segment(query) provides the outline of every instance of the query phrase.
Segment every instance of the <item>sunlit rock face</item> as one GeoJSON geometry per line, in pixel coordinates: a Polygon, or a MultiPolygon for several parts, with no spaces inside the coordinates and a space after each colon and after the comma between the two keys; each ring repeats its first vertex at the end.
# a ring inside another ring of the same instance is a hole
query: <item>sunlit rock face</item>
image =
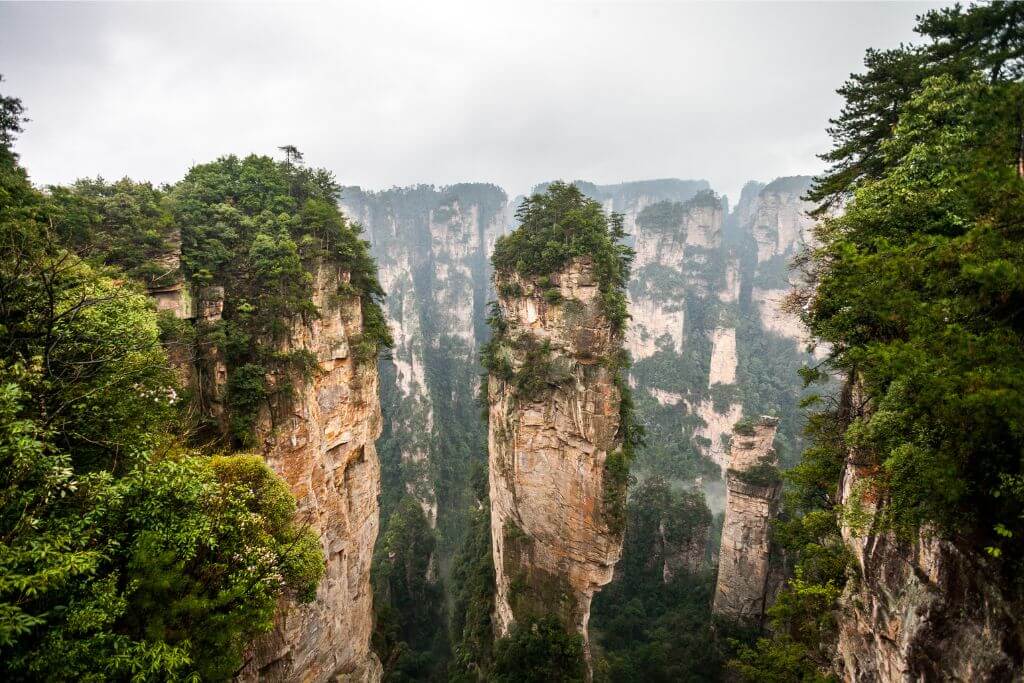
{"type": "Polygon", "coordinates": [[[778,425],[776,418],[762,417],[752,428],[734,430],[730,451],[725,510],[713,613],[728,619],[750,625],[760,625],[771,594],[770,526],[778,511],[781,495],[781,479],[749,476],[758,466],[775,465],[777,461],[773,447],[778,425]]]}
{"type": "Polygon", "coordinates": [[[352,186],[342,191],[342,204],[347,214],[362,225],[378,264],[380,281],[388,295],[385,309],[395,342],[390,359],[381,362],[382,400],[386,420],[380,446],[385,488],[385,506],[392,505],[404,491],[417,498],[432,525],[440,525],[442,541],[460,539],[459,516],[469,503],[466,498],[468,470],[474,458],[483,459],[484,429],[476,399],[479,376],[478,350],[488,334],[485,321],[490,279],[489,258],[495,239],[506,230],[509,208],[505,193],[495,186],[480,183],[438,187],[423,185],[371,193],[352,186]]]}
{"type": "Polygon", "coordinates": [[[621,348],[622,340],[601,311],[598,287],[588,260],[576,260],[551,277],[563,300],[550,304],[536,284],[513,275],[499,275],[499,281],[516,283],[519,293],[498,298],[512,346],[510,360],[514,369],[521,369],[526,355],[514,345],[526,335],[539,342],[550,341],[553,367],[559,367],[563,381],[536,396],[523,397],[512,384],[492,374],[489,379],[489,477],[493,555],[496,572],[495,623],[497,634],[505,635],[514,621],[553,613],[586,637],[592,595],[610,581],[622,547],[622,528],[608,516],[605,465],[609,454],[618,449],[620,395],[613,372],[604,361],[621,348]]]}
{"type": "Polygon", "coordinates": [[[362,331],[360,302],[357,296],[335,297],[340,279],[348,274],[321,270],[317,275],[313,299],[321,313],[321,318],[295,326],[284,345],[287,350],[306,349],[316,354],[321,369],[310,381],[298,382],[286,415],[263,413],[256,428],[266,461],[287,483],[298,502],[298,517],[320,536],[326,562],[326,573],[311,604],[297,605],[282,602],[272,632],[258,640],[250,650],[240,680],[285,681],[379,681],[381,665],[370,649],[373,615],[370,566],[379,524],[380,471],[375,444],[382,428],[376,361],[355,362],[349,352],[349,342],[362,331]]]}
{"type": "MultiPolygon", "coordinates": [[[[841,533],[854,558],[854,578],[848,581],[838,604],[838,634],[836,672],[841,679],[853,683],[923,681],[1019,681],[1024,675],[1024,654],[1019,627],[1019,605],[1004,587],[1007,582],[994,571],[987,558],[966,551],[924,529],[910,540],[891,533],[872,533],[888,502],[871,483],[878,469],[861,462],[852,451],[847,458],[840,486],[840,501],[847,505],[856,502],[866,515],[865,523],[855,528],[842,518],[841,533]]],[[[846,409],[856,414],[870,409],[856,385],[844,396],[846,409]]]]}

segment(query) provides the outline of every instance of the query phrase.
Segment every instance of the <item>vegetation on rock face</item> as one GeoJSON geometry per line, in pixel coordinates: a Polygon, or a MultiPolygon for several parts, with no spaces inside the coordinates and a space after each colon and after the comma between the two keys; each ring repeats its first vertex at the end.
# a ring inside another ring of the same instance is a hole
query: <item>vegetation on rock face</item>
{"type": "Polygon", "coordinates": [[[615,330],[622,333],[628,319],[625,291],[634,252],[621,242],[626,236],[621,215],[607,216],[598,202],[588,198],[574,185],[554,181],[543,194],[535,194],[524,200],[516,215],[521,225],[512,233],[499,237],[494,248],[492,263],[496,272],[514,272],[525,278],[547,277],[559,272],[574,258],[587,257],[592,260],[597,283],[601,292],[603,311],[615,330]]]}
{"type": "Polygon", "coordinates": [[[1021,9],[1012,3],[927,14],[917,29],[935,40],[918,52],[920,84],[899,103],[899,117],[891,132],[871,151],[876,170],[851,186],[852,194],[843,216],[823,220],[817,231],[820,245],[805,256],[812,286],[797,294],[810,330],[833,347],[829,363],[861,379],[872,414],[849,425],[845,442],[879,469],[878,492],[889,503],[884,507],[891,526],[909,532],[927,522],[957,536],[959,533],[997,549],[1024,534],[1024,501],[1015,484],[1022,476],[1020,453],[1024,447],[1024,344],[1018,319],[1024,300],[1024,249],[1019,214],[1023,205],[1021,119],[1024,84],[1003,77],[1019,72],[1024,55],[950,48],[1020,29],[1021,9]],[[975,34],[983,25],[991,34],[975,34]]]}
{"type": "Polygon", "coordinates": [[[174,285],[181,279],[177,263],[168,262],[166,257],[176,249],[177,230],[171,214],[171,203],[166,191],[146,183],[136,183],[127,178],[110,183],[98,178],[79,180],[70,187],[57,186],[48,188],[56,219],[55,226],[62,241],[82,257],[92,262],[114,265],[133,278],[155,287],[174,285]]]}
{"type": "MultiPolygon", "coordinates": [[[[625,289],[634,252],[620,242],[625,238],[621,216],[608,217],[597,202],[584,196],[577,186],[556,182],[524,201],[517,214],[521,226],[511,233],[498,239],[492,259],[497,287],[504,297],[523,296],[522,288],[509,282],[514,273],[543,291],[549,305],[564,307],[567,326],[580,314],[581,304],[550,295],[552,282],[575,259],[586,259],[593,265],[601,310],[613,329],[613,341],[620,340],[627,318],[625,289]]],[[[512,634],[495,644],[493,674],[503,681],[514,672],[519,680],[533,680],[543,672],[552,680],[575,680],[576,672],[563,670],[563,664],[554,660],[533,662],[528,670],[514,667],[509,653],[526,648],[556,659],[574,651],[576,634],[570,635],[564,618],[574,610],[571,591],[566,590],[560,578],[536,573],[526,577],[513,576],[510,598],[517,622],[512,634]],[[556,625],[564,642],[550,640],[552,624],[556,625]]],[[[571,358],[558,357],[548,340],[540,341],[524,330],[511,334],[500,305],[493,305],[488,320],[493,336],[481,353],[489,379],[509,383],[517,400],[536,401],[573,378],[579,369],[571,358]]],[[[603,519],[612,533],[622,533],[625,521],[625,500],[631,462],[637,445],[642,442],[642,429],[635,423],[633,402],[624,375],[629,365],[629,354],[617,347],[607,357],[599,358],[600,366],[610,372],[620,396],[617,440],[620,446],[607,454],[604,471],[603,519]]],[[[514,528],[505,530],[508,571],[523,571],[513,557],[530,541],[514,528]]],[[[584,375],[593,370],[586,365],[584,375]]],[[[582,667],[582,649],[578,663],[582,667]]]]}
{"type": "MultiPolygon", "coordinates": [[[[243,646],[270,627],[279,596],[311,600],[325,567],[317,538],[294,523],[295,502],[284,484],[255,456],[205,457],[183,448],[173,432],[177,389],[160,343],[156,316],[144,295],[68,251],[59,239],[116,251],[115,262],[138,275],[164,235],[158,193],[148,187],[119,182],[113,198],[98,189],[85,205],[92,211],[94,201],[125,209],[124,222],[101,220],[96,236],[70,231],[68,192],[39,193],[31,187],[10,146],[21,123],[21,104],[14,98],[0,97],[0,473],[0,671],[7,680],[227,679],[241,666],[243,646]],[[148,237],[139,243],[140,252],[117,251],[137,217],[148,237]]],[[[97,226],[96,215],[87,213],[80,225],[97,226]]]]}
{"type": "Polygon", "coordinates": [[[234,442],[249,445],[258,411],[280,398],[287,400],[292,387],[289,376],[311,371],[309,360],[301,350],[284,351],[279,347],[298,323],[309,322],[321,313],[312,300],[314,281],[321,267],[347,274],[348,280],[334,283],[336,296],[360,297],[362,310],[361,333],[350,346],[357,363],[375,359],[379,351],[393,343],[379,304],[384,294],[376,278],[376,267],[358,226],[345,220],[336,203],[340,189],[329,172],[253,155],[242,159],[232,156],[194,167],[171,192],[174,221],[181,227],[183,273],[194,286],[217,285],[224,287],[223,319],[204,332],[217,340],[228,366],[227,398],[234,442]]]}
{"type": "MultiPolygon", "coordinates": [[[[843,585],[846,558],[838,535],[835,493],[847,454],[854,451],[864,470],[874,472],[847,505],[856,508],[861,495],[881,503],[871,529],[910,537],[924,526],[965,548],[994,557],[1012,591],[1023,557],[1019,540],[1024,533],[1024,476],[1020,456],[1024,443],[1024,357],[1019,312],[1024,304],[1024,235],[1021,231],[1024,190],[1021,138],[1024,10],[1018,3],[997,3],[929,12],[919,19],[917,30],[930,41],[920,47],[867,53],[865,74],[856,75],[839,91],[848,101],[832,129],[836,147],[824,157],[834,164],[808,195],[823,204],[816,245],[799,260],[809,283],[792,298],[812,332],[830,345],[829,365],[845,373],[863,394],[854,407],[849,391],[837,405],[811,418],[814,443],[790,477],[795,485],[778,536],[796,559],[796,573],[771,611],[775,635],[742,652],[733,666],[746,680],[815,680],[829,663],[829,646],[834,638],[833,605],[843,585]],[[843,215],[828,217],[824,212],[841,200],[846,203],[843,215]]],[[[854,509],[846,509],[845,522],[855,521],[854,509]]],[[[805,374],[808,381],[822,376],[816,369],[805,374]]]]}
{"type": "Polygon", "coordinates": [[[752,466],[744,469],[729,468],[727,471],[729,475],[739,481],[751,486],[766,487],[772,487],[782,483],[782,477],[778,467],[774,463],[774,457],[763,457],[759,462],[752,466]]]}

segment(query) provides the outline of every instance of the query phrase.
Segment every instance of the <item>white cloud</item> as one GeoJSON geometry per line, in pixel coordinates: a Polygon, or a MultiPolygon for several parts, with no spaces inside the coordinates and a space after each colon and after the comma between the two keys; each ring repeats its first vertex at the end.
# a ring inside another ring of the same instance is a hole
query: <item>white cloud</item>
{"type": "Polygon", "coordinates": [[[333,169],[343,183],[377,187],[423,182],[493,181],[515,194],[541,180],[558,177],[610,182],[657,177],[702,177],[735,197],[744,181],[819,170],[814,154],[828,147],[825,126],[840,104],[833,91],[859,64],[866,47],[890,47],[912,38],[913,17],[926,7],[918,4],[773,4],[437,2],[306,4],[0,5],[0,70],[5,76],[5,93],[22,97],[32,120],[17,147],[36,183],[58,183],[89,175],[174,181],[191,165],[227,153],[274,153],[280,144],[296,144],[310,163],[333,169]]]}

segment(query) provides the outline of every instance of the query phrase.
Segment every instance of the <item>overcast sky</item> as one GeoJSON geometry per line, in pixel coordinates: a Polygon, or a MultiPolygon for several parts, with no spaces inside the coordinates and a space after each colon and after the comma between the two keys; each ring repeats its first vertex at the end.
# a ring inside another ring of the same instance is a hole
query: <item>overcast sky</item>
{"type": "Polygon", "coordinates": [[[734,198],[744,181],[819,171],[815,154],[828,148],[825,126],[841,103],[833,91],[859,66],[866,47],[891,47],[913,38],[914,17],[928,6],[917,3],[727,4],[573,2],[532,4],[519,0],[457,3],[429,0],[405,3],[366,0],[339,4],[86,4],[0,4],[0,73],[4,74],[3,94],[21,97],[31,120],[16,146],[35,183],[63,183],[83,176],[130,177],[168,183],[181,177],[190,165],[231,153],[275,153],[278,145],[295,144],[309,163],[334,170],[340,182],[378,188],[416,183],[495,182],[515,196],[540,180],[581,178],[603,183],[662,177],[704,178],[734,198]]]}

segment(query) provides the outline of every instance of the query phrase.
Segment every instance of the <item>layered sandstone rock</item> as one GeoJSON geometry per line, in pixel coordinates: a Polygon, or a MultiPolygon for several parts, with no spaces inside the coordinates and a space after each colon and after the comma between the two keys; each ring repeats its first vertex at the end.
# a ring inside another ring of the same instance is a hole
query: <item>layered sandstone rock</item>
{"type": "Polygon", "coordinates": [[[807,213],[814,208],[813,204],[803,201],[802,197],[811,187],[811,178],[804,175],[777,179],[753,193],[754,188],[744,188],[745,195],[736,213],[756,244],[756,262],[750,301],[756,306],[763,330],[801,342],[807,341],[808,333],[796,316],[783,310],[782,303],[791,288],[792,275],[788,268],[792,259],[813,237],[811,232],[816,220],[807,213]]]}
{"type": "Polygon", "coordinates": [[[716,589],[713,606],[714,613],[732,620],[758,626],[762,621],[772,588],[770,580],[772,574],[769,530],[771,522],[777,514],[781,493],[781,482],[774,468],[776,460],[773,444],[778,424],[775,418],[763,417],[752,427],[735,429],[731,443],[730,464],[727,476],[727,492],[716,589]]]}
{"type": "Polygon", "coordinates": [[[622,340],[602,313],[598,289],[589,260],[576,260],[551,278],[552,287],[557,287],[562,300],[552,304],[537,284],[506,273],[497,275],[499,292],[511,292],[498,298],[507,327],[505,351],[514,371],[522,371],[527,349],[550,343],[550,384],[535,396],[523,396],[512,383],[492,374],[489,379],[489,475],[493,556],[496,570],[496,627],[499,635],[505,635],[514,621],[554,613],[586,637],[591,598],[611,578],[622,547],[622,523],[612,512],[624,493],[606,477],[606,460],[619,449],[620,392],[607,362],[621,347],[622,340]]]}
{"type": "Polygon", "coordinates": [[[327,566],[315,600],[307,605],[282,604],[272,632],[256,642],[239,680],[284,681],[379,681],[381,665],[369,647],[373,625],[372,590],[370,584],[371,561],[379,524],[380,469],[374,442],[382,431],[376,361],[356,362],[349,351],[351,340],[361,332],[362,313],[357,295],[334,301],[340,278],[348,278],[345,273],[319,271],[312,298],[321,314],[319,318],[295,327],[285,345],[287,350],[306,349],[315,353],[321,369],[309,382],[298,382],[285,415],[262,414],[257,429],[267,463],[287,482],[298,502],[298,515],[319,534],[327,566]]]}
{"type": "Polygon", "coordinates": [[[507,199],[502,189],[479,182],[444,187],[420,186],[369,193],[357,187],[344,188],[341,201],[347,214],[364,226],[379,267],[379,279],[388,296],[384,309],[395,341],[389,361],[382,365],[382,396],[388,437],[382,441],[381,455],[402,478],[395,484],[417,499],[432,527],[440,521],[445,535],[445,518],[460,515],[470,501],[465,497],[466,482],[446,480],[440,488],[437,479],[440,471],[453,472],[439,461],[451,453],[453,441],[477,444],[483,440],[483,427],[475,400],[479,349],[486,337],[485,310],[490,279],[489,256],[496,238],[506,230],[507,199]],[[438,488],[447,492],[448,500],[439,500],[438,488]]]}
{"type": "MultiPolygon", "coordinates": [[[[299,520],[319,534],[327,569],[313,602],[302,606],[282,599],[273,631],[250,646],[238,680],[321,682],[331,680],[378,681],[381,666],[369,647],[373,621],[370,563],[378,529],[379,466],[374,443],[382,430],[376,362],[356,363],[349,352],[350,341],[361,332],[362,310],[358,296],[338,297],[335,293],[347,274],[321,269],[317,274],[312,297],[321,317],[305,323],[297,321],[280,350],[306,349],[316,355],[320,368],[309,381],[293,377],[293,399],[261,414],[255,429],[268,465],[284,479],[297,499],[299,520]]],[[[169,351],[183,384],[192,385],[200,410],[226,432],[227,418],[224,400],[228,369],[215,346],[208,345],[187,351],[177,346],[169,351]]],[[[194,317],[198,326],[213,324],[222,316],[224,288],[202,287],[193,301],[185,284],[151,292],[160,307],[182,318],[194,317]]]]}
{"type": "MultiPolygon", "coordinates": [[[[856,502],[866,521],[855,529],[845,522],[841,527],[842,536],[854,559],[854,577],[848,581],[838,604],[837,674],[850,683],[932,681],[1013,681],[1024,677],[1024,636],[1020,635],[1018,608],[1002,588],[1006,582],[993,571],[986,559],[922,529],[912,540],[889,533],[876,533],[886,502],[871,482],[878,469],[851,451],[846,461],[840,487],[840,501],[847,505],[856,502]]],[[[854,413],[865,410],[865,404],[854,387],[844,399],[854,413]]]]}

